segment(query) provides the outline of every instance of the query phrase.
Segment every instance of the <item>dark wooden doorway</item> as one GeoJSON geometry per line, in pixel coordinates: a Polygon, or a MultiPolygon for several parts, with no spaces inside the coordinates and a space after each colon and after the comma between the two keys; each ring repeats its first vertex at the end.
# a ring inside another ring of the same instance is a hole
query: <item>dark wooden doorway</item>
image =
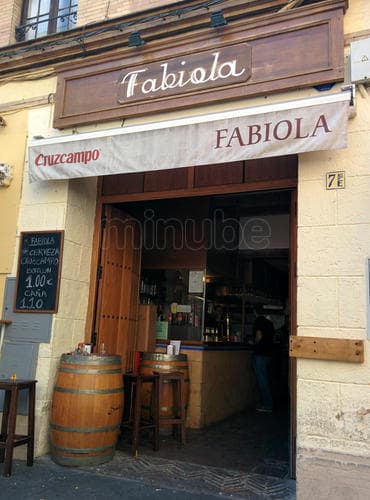
{"type": "Polygon", "coordinates": [[[141,246],[140,231],[136,221],[120,210],[112,206],[105,206],[102,221],[102,233],[100,255],[100,262],[98,268],[98,283],[96,313],[95,319],[96,347],[98,351],[103,349],[108,354],[119,354],[122,358],[123,371],[133,369],[134,355],[136,344],[138,314],[140,269],[141,257],[141,246]]]}
{"type": "MultiPolygon", "coordinates": [[[[108,225],[112,227],[113,232],[130,226],[133,222],[128,215],[114,207],[126,203],[164,199],[188,198],[238,193],[259,192],[282,189],[291,191],[290,224],[289,291],[290,335],[296,335],[296,296],[297,292],[296,273],[297,231],[297,179],[298,159],[296,155],[282,157],[231,163],[223,165],[184,168],[175,170],[106,176],[99,181],[94,240],[89,308],[86,326],[86,339],[90,339],[91,332],[97,332],[97,349],[100,342],[106,342],[107,348],[121,354],[124,360],[124,370],[132,368],[132,356],[135,349],[137,316],[137,311],[141,250],[125,247],[107,250],[113,246],[105,230],[101,230],[101,214],[106,213],[108,225]],[[99,263],[104,267],[102,276],[99,280],[95,273],[99,263]],[[116,262],[114,267],[110,262],[116,262]]],[[[296,364],[291,360],[289,385],[290,389],[290,438],[291,476],[295,478],[296,446],[296,364]]],[[[132,226],[131,231],[136,235],[136,230],[132,226]]]]}

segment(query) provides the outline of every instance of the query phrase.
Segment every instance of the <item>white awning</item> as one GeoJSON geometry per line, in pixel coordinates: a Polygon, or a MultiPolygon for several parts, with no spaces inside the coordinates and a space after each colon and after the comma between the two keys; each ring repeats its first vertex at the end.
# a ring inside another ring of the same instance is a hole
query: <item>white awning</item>
{"type": "Polygon", "coordinates": [[[96,176],[187,167],[293,154],[311,151],[346,148],[347,126],[349,111],[350,91],[340,93],[249,108],[245,108],[223,112],[120,128],[30,141],[29,146],[29,181],[96,176]]]}

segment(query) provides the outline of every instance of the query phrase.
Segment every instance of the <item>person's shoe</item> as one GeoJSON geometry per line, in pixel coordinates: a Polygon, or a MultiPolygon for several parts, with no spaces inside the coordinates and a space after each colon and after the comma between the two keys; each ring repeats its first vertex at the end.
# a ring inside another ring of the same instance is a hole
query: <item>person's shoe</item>
{"type": "Polygon", "coordinates": [[[264,413],[272,413],[272,408],[268,408],[263,406],[257,406],[256,409],[257,412],[264,413]]]}

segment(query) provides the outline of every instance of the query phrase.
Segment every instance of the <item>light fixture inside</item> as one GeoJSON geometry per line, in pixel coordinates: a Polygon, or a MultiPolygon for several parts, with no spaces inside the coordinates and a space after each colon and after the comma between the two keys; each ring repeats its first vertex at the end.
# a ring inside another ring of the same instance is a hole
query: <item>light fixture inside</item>
{"type": "Polygon", "coordinates": [[[211,27],[215,28],[225,26],[227,23],[227,21],[224,16],[222,11],[216,11],[211,13],[211,27]]]}
{"type": "Polygon", "coordinates": [[[139,31],[134,31],[130,33],[129,38],[128,45],[131,47],[135,47],[142,46],[144,43],[143,39],[142,39],[139,31]]]}

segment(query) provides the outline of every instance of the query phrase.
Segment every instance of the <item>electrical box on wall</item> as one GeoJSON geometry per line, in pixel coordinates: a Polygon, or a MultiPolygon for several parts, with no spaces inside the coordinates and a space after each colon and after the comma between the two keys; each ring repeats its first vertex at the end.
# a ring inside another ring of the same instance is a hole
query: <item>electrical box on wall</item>
{"type": "Polygon", "coordinates": [[[351,64],[350,63],[351,71],[351,83],[370,81],[370,38],[365,39],[357,41],[351,43],[351,54],[350,58],[351,64]]]}

